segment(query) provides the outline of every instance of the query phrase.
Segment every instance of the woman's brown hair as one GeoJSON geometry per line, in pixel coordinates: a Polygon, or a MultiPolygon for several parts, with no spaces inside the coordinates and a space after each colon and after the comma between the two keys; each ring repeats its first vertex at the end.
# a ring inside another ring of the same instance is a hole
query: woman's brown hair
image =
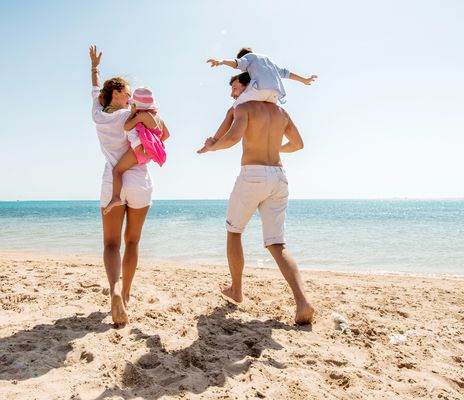
{"type": "Polygon", "coordinates": [[[123,78],[119,77],[115,77],[105,81],[102,89],[100,90],[99,101],[103,108],[109,106],[111,102],[113,93],[114,90],[121,91],[127,86],[128,86],[128,82],[123,78]]]}

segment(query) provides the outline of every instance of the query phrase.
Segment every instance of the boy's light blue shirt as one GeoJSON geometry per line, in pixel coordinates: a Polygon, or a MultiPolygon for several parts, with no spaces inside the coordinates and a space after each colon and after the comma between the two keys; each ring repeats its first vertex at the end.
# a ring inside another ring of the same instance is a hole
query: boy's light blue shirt
{"type": "Polygon", "coordinates": [[[254,53],[249,53],[236,60],[237,64],[237,69],[248,72],[251,78],[251,84],[258,89],[273,89],[279,91],[279,96],[278,98],[281,103],[284,103],[283,99],[286,94],[281,78],[289,78],[290,71],[287,69],[279,67],[274,63],[265,55],[254,53]]]}

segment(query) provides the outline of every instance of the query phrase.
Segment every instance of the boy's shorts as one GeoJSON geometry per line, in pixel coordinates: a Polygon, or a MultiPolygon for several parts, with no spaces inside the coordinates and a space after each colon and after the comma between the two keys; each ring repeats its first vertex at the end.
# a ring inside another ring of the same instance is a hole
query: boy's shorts
{"type": "Polygon", "coordinates": [[[241,167],[241,172],[237,179],[229,200],[227,213],[226,228],[229,232],[236,233],[242,233],[257,208],[258,208],[262,221],[263,238],[265,247],[275,244],[285,244],[284,229],[287,205],[288,205],[288,182],[283,168],[272,166],[249,165],[241,167]]]}
{"type": "Polygon", "coordinates": [[[240,104],[250,101],[263,101],[268,102],[277,103],[279,92],[273,89],[259,89],[255,88],[252,84],[249,84],[247,88],[244,90],[233,104],[233,108],[235,108],[240,104]]]}

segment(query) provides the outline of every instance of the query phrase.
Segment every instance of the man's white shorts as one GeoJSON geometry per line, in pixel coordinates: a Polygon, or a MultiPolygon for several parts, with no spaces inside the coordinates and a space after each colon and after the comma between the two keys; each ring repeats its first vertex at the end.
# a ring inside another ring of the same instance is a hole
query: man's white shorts
{"type": "Polygon", "coordinates": [[[275,244],[284,244],[284,230],[286,211],[288,204],[288,182],[283,168],[281,167],[254,165],[241,166],[241,171],[237,179],[229,200],[226,223],[226,227],[229,232],[238,233],[242,233],[255,211],[258,209],[262,220],[263,239],[265,247],[275,244]]]}
{"type": "Polygon", "coordinates": [[[244,90],[233,104],[233,108],[235,108],[240,104],[250,101],[263,101],[268,102],[277,103],[279,92],[273,89],[259,89],[255,88],[252,84],[249,84],[247,88],[244,90]]]}

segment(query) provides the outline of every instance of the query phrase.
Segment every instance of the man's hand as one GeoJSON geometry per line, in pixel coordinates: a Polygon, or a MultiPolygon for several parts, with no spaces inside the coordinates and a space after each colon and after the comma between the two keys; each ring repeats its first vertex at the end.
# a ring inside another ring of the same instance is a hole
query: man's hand
{"type": "Polygon", "coordinates": [[[312,75],[311,77],[304,79],[303,83],[306,85],[310,85],[319,77],[316,75],[312,75]]]}
{"type": "Polygon", "coordinates": [[[206,140],[203,147],[201,149],[197,150],[197,153],[200,154],[210,151],[212,151],[211,146],[212,146],[218,141],[212,137],[210,137],[206,139],[206,140]]]}
{"type": "Polygon", "coordinates": [[[219,66],[223,64],[222,61],[221,61],[214,59],[208,59],[207,62],[208,63],[212,64],[209,66],[214,67],[215,67],[219,66]]]}
{"type": "Polygon", "coordinates": [[[100,52],[97,56],[97,49],[96,45],[92,45],[89,49],[89,53],[90,55],[92,68],[96,68],[99,65],[102,54],[102,52],[100,52]]]}

